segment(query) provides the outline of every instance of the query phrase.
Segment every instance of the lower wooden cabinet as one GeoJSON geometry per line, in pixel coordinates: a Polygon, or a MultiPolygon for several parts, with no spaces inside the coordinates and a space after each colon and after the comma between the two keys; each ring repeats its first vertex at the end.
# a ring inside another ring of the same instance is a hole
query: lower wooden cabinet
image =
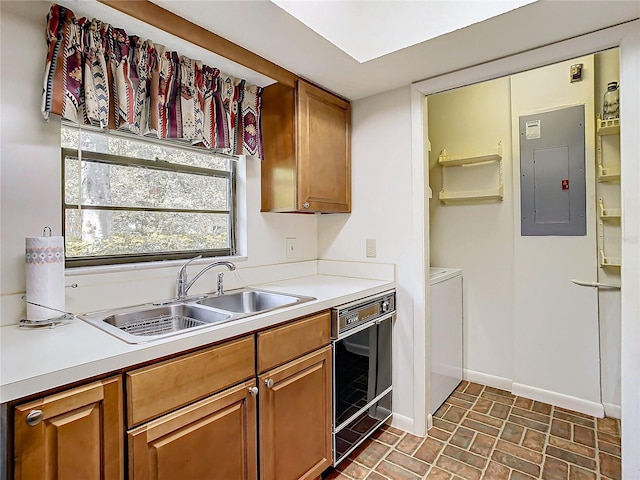
{"type": "Polygon", "coordinates": [[[68,480],[124,479],[124,438],[122,382],[120,376],[95,382],[18,406],[14,410],[14,479],[19,480],[43,480],[47,479],[68,480]]]}
{"type": "Polygon", "coordinates": [[[121,374],[14,407],[14,480],[196,480],[209,478],[234,480],[315,480],[332,462],[331,422],[332,380],[329,311],[323,311],[291,322],[215,346],[126,372],[126,382],[129,430],[125,433],[123,382],[121,374]],[[128,453],[125,457],[125,438],[128,453]]]}
{"type": "Polygon", "coordinates": [[[317,478],[332,462],[331,417],[332,384],[331,373],[331,347],[327,346],[319,350],[265,373],[259,377],[260,395],[259,393],[260,476],[261,480],[307,480],[317,478]]]}
{"type": "Polygon", "coordinates": [[[152,480],[203,479],[210,478],[236,480],[255,480],[257,476],[256,413],[256,401],[251,392],[255,385],[255,380],[241,384],[155,420],[129,432],[129,479],[134,480],[152,480]]]}
{"type": "Polygon", "coordinates": [[[253,334],[239,339],[227,342],[131,371],[126,373],[128,427],[132,428],[149,421],[237,384],[255,378],[255,346],[253,334]]]}

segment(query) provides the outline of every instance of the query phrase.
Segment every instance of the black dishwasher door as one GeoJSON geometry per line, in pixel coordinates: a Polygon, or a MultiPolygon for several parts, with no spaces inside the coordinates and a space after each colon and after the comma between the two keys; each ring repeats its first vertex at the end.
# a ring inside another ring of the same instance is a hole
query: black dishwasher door
{"type": "Polygon", "coordinates": [[[336,464],[365,439],[379,426],[390,417],[392,409],[391,399],[392,379],[391,363],[392,357],[392,324],[394,315],[392,314],[372,323],[354,333],[334,341],[334,435],[335,439],[334,452],[336,464]]]}

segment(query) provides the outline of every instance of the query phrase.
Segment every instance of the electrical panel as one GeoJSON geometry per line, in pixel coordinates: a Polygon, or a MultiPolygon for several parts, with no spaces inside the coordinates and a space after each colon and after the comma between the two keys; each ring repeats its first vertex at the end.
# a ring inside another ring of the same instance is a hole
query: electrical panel
{"type": "Polygon", "coordinates": [[[521,236],[586,236],[586,188],[585,165],[585,129],[584,104],[548,112],[519,117],[521,208],[521,236]]]}

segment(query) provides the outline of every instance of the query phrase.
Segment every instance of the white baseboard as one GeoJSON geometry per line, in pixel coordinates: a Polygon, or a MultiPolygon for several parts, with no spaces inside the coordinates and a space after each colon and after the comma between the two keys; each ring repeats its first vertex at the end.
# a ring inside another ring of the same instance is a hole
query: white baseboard
{"type": "Polygon", "coordinates": [[[433,416],[432,414],[428,414],[427,421],[427,430],[428,430],[433,427],[433,416]]]}
{"type": "Polygon", "coordinates": [[[603,404],[567,395],[513,382],[511,390],[513,394],[572,410],[589,415],[600,418],[604,417],[604,409],[603,404]]]}
{"type": "Polygon", "coordinates": [[[410,433],[415,434],[414,429],[414,422],[412,418],[401,415],[397,413],[393,413],[391,425],[402,430],[410,433]]]}
{"type": "Polygon", "coordinates": [[[497,376],[475,371],[467,369],[463,369],[463,379],[472,382],[508,391],[511,391],[513,380],[506,378],[497,376]]]}
{"type": "Polygon", "coordinates": [[[604,408],[605,416],[610,417],[616,418],[617,419],[621,419],[621,406],[619,405],[608,403],[603,403],[604,408]]]}

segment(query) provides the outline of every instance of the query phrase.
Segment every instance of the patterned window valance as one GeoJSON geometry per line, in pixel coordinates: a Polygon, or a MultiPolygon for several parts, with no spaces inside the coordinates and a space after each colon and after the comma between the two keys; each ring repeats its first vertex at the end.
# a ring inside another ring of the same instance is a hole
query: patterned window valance
{"type": "Polygon", "coordinates": [[[72,11],[59,5],[53,5],[47,17],[47,37],[48,47],[42,108],[44,117],[54,114],[76,123],[128,131],[136,134],[168,139],[187,141],[191,144],[235,154],[244,154],[262,157],[262,145],[260,120],[262,88],[224,74],[217,69],[180,55],[148,40],[143,40],[109,24],[97,20],[77,19],[72,11]]]}

